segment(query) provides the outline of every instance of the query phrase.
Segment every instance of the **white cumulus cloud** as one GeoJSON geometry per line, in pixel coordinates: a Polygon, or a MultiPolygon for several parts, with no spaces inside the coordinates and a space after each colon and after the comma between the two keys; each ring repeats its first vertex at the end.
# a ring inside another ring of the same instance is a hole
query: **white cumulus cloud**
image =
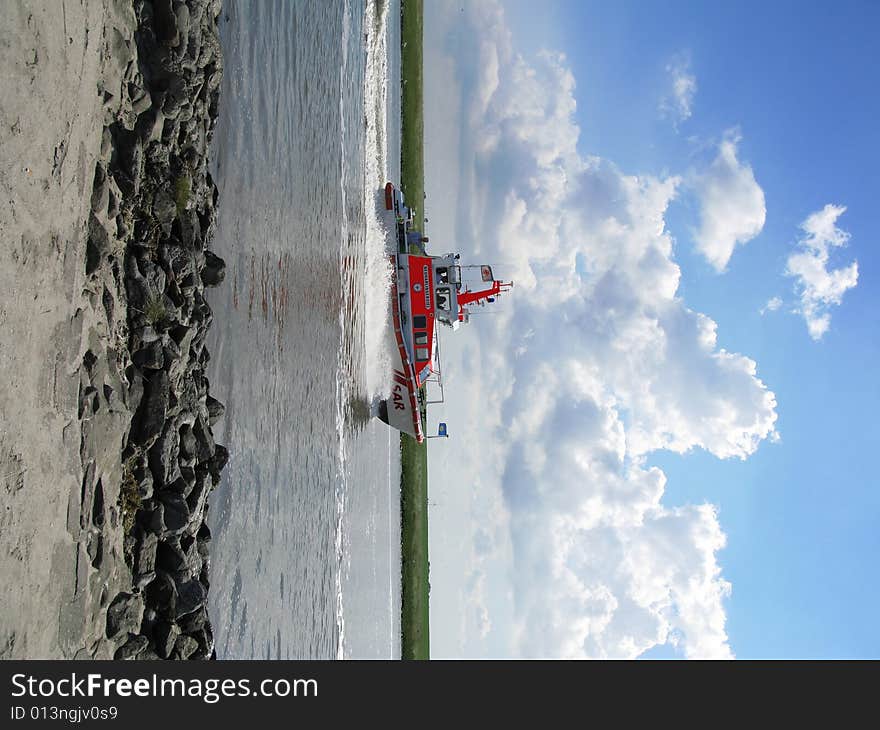
{"type": "Polygon", "coordinates": [[[756,180],[751,166],[737,159],[739,136],[728,133],[719,146],[717,157],[708,168],[695,179],[695,189],[701,205],[701,222],[695,237],[697,249],[719,273],[725,270],[737,244],[745,244],[760,233],[765,223],[766,209],[764,193],[756,180]]]}
{"type": "MultiPolygon", "coordinates": [[[[463,136],[457,213],[463,257],[494,263],[496,274],[516,279],[518,287],[495,308],[497,315],[480,319],[443,341],[447,389],[461,405],[456,468],[483,494],[498,493],[504,502],[475,517],[475,552],[486,552],[486,524],[507,531],[516,629],[514,653],[526,656],[635,657],[657,644],[674,643],[688,657],[730,657],[724,602],[731,590],[717,559],[726,539],[712,505],[667,506],[663,501],[667,477],[648,460],[659,448],[684,453],[699,447],[721,458],[746,458],[775,433],[776,400],[757,374],[755,361],[719,347],[715,321],[689,308],[678,293],[680,274],[664,215],[682,185],[682,178],[627,174],[611,162],[579,153],[573,77],[562,56],[546,52],[528,60],[515,51],[499,4],[486,2],[452,13],[470,26],[466,33],[458,23],[448,51],[455,62],[468,128],[463,136]],[[492,58],[491,73],[479,64],[492,58]]],[[[728,139],[706,181],[711,220],[721,219],[715,196],[738,186],[724,177],[751,171],[736,161],[736,142],[728,139]]],[[[492,616],[481,614],[473,620],[478,633],[502,630],[492,616]]],[[[491,606],[485,583],[479,583],[477,606],[491,606]]]]}
{"type": "Polygon", "coordinates": [[[828,204],[822,210],[812,213],[800,226],[805,235],[798,242],[797,249],[787,260],[786,274],[796,279],[796,289],[800,297],[800,311],[806,322],[810,336],[818,342],[830,327],[831,316],[828,310],[833,305],[840,305],[845,292],[855,287],[858,281],[858,261],[836,269],[828,269],[831,249],[847,246],[850,237],[849,233],[837,227],[837,219],[846,211],[846,207],[828,204]]]}

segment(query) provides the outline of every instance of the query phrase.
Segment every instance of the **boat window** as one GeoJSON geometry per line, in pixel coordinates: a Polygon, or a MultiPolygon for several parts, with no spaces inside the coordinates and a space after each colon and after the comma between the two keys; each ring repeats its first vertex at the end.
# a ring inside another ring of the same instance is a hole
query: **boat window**
{"type": "Polygon", "coordinates": [[[437,271],[438,278],[441,283],[448,283],[448,269],[445,267],[438,267],[436,271],[437,271]]]}
{"type": "Polygon", "coordinates": [[[428,361],[429,357],[429,348],[425,347],[417,347],[416,350],[416,358],[418,362],[424,362],[428,361]]]}
{"type": "Polygon", "coordinates": [[[438,310],[445,311],[450,311],[450,306],[448,294],[447,289],[440,288],[436,290],[436,306],[438,310]]]}
{"type": "Polygon", "coordinates": [[[415,335],[415,343],[418,345],[427,345],[427,332],[417,332],[415,335]]]}
{"type": "Polygon", "coordinates": [[[425,329],[427,326],[427,318],[423,315],[415,315],[413,319],[414,328],[419,329],[425,329]]]}

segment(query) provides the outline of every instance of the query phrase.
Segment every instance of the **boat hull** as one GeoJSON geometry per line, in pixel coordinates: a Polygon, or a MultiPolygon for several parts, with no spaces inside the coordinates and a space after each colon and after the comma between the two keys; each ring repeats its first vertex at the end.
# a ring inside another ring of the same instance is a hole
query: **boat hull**
{"type": "Polygon", "coordinates": [[[395,274],[391,287],[392,309],[394,336],[394,343],[392,360],[393,366],[393,379],[390,397],[382,401],[379,406],[379,418],[390,426],[411,436],[421,443],[424,439],[422,415],[419,403],[416,375],[405,345],[401,323],[399,294],[396,277],[397,269],[397,256],[391,256],[395,274]]]}

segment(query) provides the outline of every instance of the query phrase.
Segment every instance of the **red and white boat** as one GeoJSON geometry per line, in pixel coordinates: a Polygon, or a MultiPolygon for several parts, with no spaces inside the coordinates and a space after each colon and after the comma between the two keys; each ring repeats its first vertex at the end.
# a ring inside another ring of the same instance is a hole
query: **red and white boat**
{"type": "Polygon", "coordinates": [[[469,305],[490,303],[514,285],[495,280],[489,265],[461,267],[458,254],[428,255],[424,252],[425,237],[410,228],[413,213],[404,205],[402,193],[389,182],[385,189],[386,209],[395,213],[399,252],[391,256],[393,268],[391,299],[396,348],[391,396],[379,404],[379,416],[384,422],[421,442],[425,439],[423,387],[430,377],[436,380],[440,375],[438,361],[438,329],[441,324],[454,330],[469,320],[469,305]],[[462,269],[479,269],[479,279],[487,288],[473,290],[462,281],[462,269]],[[409,243],[420,249],[418,254],[408,252],[409,243]]]}

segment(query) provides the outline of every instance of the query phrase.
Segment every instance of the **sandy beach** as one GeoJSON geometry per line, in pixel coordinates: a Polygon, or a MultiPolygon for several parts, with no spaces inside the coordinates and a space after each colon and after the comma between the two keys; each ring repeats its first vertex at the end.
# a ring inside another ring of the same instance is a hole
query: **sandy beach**
{"type": "Polygon", "coordinates": [[[219,46],[203,29],[215,26],[220,3],[135,3],[125,0],[15,0],[0,7],[0,227],[0,364],[5,375],[0,391],[0,474],[2,478],[0,533],[0,658],[103,658],[209,655],[212,645],[204,607],[207,539],[201,531],[208,494],[226,459],[220,447],[214,448],[208,423],[222,412],[198,376],[207,358],[199,331],[210,324],[209,309],[192,305],[204,286],[222,281],[222,265],[204,251],[213,217],[212,185],[205,182],[205,156],[212,126],[206,108],[215,106],[220,69],[219,46]],[[148,464],[172,480],[185,471],[179,482],[192,507],[181,506],[182,526],[163,518],[163,505],[186,500],[168,487],[166,502],[154,499],[148,464]],[[130,293],[147,279],[163,309],[147,323],[143,311],[129,312],[130,293]],[[187,161],[186,192],[181,196],[183,174],[174,181],[152,174],[143,157],[151,151],[173,167],[179,154],[187,161]],[[140,23],[161,59],[151,66],[152,82],[142,76],[135,35],[140,23]],[[161,64],[185,67],[190,76],[159,76],[161,64]],[[159,350],[159,363],[142,356],[148,342],[159,350]],[[187,455],[179,437],[199,447],[200,455],[187,455]],[[146,600],[149,581],[162,583],[163,590],[146,600]],[[181,545],[188,549],[185,575],[180,564],[181,545]],[[170,260],[168,281],[157,262],[170,260]],[[166,615],[149,607],[162,599],[166,615]],[[161,97],[150,99],[157,85],[164,85],[161,97]],[[155,635],[162,634],[165,646],[158,652],[155,635]],[[189,261],[189,279],[177,263],[189,261]],[[201,73],[200,87],[186,80],[201,73]],[[157,381],[165,384],[165,393],[156,395],[157,381]],[[192,391],[188,411],[182,393],[192,391]],[[188,99],[199,88],[203,100],[188,99]],[[196,445],[192,427],[203,434],[196,445]],[[153,460],[155,442],[163,452],[153,460]]]}
{"type": "MultiPolygon", "coordinates": [[[[121,313],[115,311],[110,322],[91,278],[85,275],[88,211],[96,160],[100,155],[104,112],[98,82],[119,72],[107,51],[106,30],[126,31],[125,2],[109,8],[100,0],[83,2],[25,2],[4,4],[0,26],[0,92],[5,100],[0,117],[0,225],[3,262],[0,268],[0,363],[5,376],[0,392],[0,463],[4,503],[0,533],[0,573],[9,589],[0,593],[0,657],[65,657],[106,655],[100,619],[101,593],[131,580],[117,554],[105,555],[95,579],[90,579],[89,539],[94,493],[83,495],[84,464],[80,454],[82,427],[79,411],[80,370],[90,340],[109,347],[121,313]]],[[[95,479],[102,480],[104,506],[115,502],[113,474],[119,474],[124,412],[115,408],[92,425],[106,432],[102,447],[87,456],[95,479]]],[[[106,543],[122,543],[112,525],[104,525],[106,543]]]]}

